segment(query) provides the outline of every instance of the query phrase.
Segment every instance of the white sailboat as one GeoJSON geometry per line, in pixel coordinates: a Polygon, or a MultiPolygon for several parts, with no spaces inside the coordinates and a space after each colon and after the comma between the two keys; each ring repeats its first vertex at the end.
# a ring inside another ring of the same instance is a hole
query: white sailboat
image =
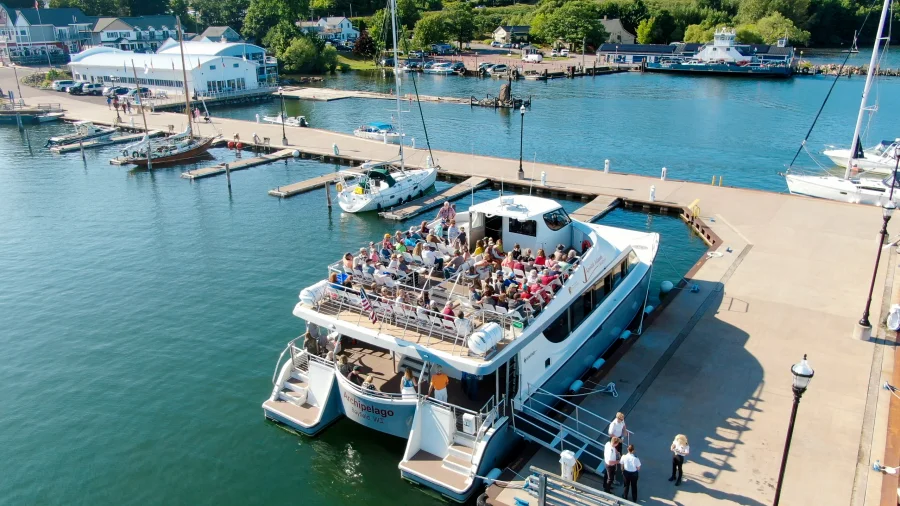
{"type": "Polygon", "coordinates": [[[831,147],[822,152],[837,165],[842,167],[850,158],[859,170],[879,174],[887,175],[892,173],[896,164],[896,153],[900,146],[900,139],[884,140],[877,145],[870,148],[862,149],[862,152],[852,156],[850,149],[843,149],[835,147],[831,147]]]}
{"type": "MultiPolygon", "coordinates": [[[[392,25],[394,73],[396,94],[397,130],[391,138],[396,138],[399,145],[399,159],[397,165],[392,162],[365,163],[360,170],[338,172],[340,181],[336,187],[338,203],[345,212],[353,213],[379,210],[403,203],[420,196],[435,182],[438,168],[432,165],[430,156],[424,169],[407,169],[405,164],[401,114],[401,75],[399,67],[396,0],[390,0],[392,25]]],[[[390,142],[387,132],[381,132],[383,142],[390,142]]]]}
{"type": "MultiPolygon", "coordinates": [[[[846,202],[874,205],[882,205],[891,200],[900,204],[900,191],[891,191],[895,188],[900,189],[893,173],[884,179],[860,176],[855,173],[864,168],[860,163],[865,161],[865,155],[860,147],[860,135],[866,112],[876,110],[873,106],[868,106],[868,97],[876,73],[880,46],[889,39],[883,35],[890,11],[891,0],[885,0],[882,11],[871,57],[854,134],[850,149],[839,153],[847,156],[841,162],[847,164],[843,177],[831,175],[806,175],[786,173],[785,178],[790,193],[846,202]]],[[[892,160],[891,171],[896,165],[896,158],[900,153],[894,148],[885,154],[892,160]]]]}

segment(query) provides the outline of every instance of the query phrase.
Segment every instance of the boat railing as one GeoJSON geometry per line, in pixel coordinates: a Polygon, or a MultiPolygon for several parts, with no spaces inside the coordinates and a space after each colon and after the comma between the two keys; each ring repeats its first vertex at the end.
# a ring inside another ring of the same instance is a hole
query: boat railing
{"type": "Polygon", "coordinates": [[[294,360],[294,342],[304,336],[299,336],[289,342],[280,354],[276,364],[272,379],[273,385],[277,385],[279,371],[280,371],[282,362],[286,353],[290,353],[292,361],[294,360]]]}
{"type": "Polygon", "coordinates": [[[535,489],[537,494],[537,503],[542,505],[547,504],[564,504],[572,506],[638,506],[638,504],[616,496],[587,486],[582,483],[565,479],[557,475],[531,465],[529,469],[532,474],[529,479],[536,479],[535,489]]]}
{"type": "Polygon", "coordinates": [[[474,429],[474,435],[477,443],[483,439],[487,432],[500,417],[505,416],[505,396],[501,396],[498,401],[495,396],[491,396],[482,408],[477,411],[472,410],[453,404],[435,399],[435,397],[421,396],[423,402],[430,403],[450,411],[455,421],[457,431],[464,432],[464,419],[465,415],[469,415],[473,417],[475,422],[474,429]]]}
{"type": "Polygon", "coordinates": [[[376,389],[368,389],[358,385],[340,373],[335,364],[335,370],[340,382],[344,384],[348,388],[355,391],[359,396],[391,400],[410,400],[414,398],[409,394],[387,392],[383,392],[376,389]]]}

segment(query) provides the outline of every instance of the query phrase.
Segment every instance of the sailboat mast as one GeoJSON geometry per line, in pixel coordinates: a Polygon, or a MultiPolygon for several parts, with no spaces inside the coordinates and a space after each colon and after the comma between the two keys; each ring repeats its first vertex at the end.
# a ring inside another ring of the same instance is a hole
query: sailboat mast
{"type": "Polygon", "coordinates": [[[877,31],[864,88],[862,98],[852,142],[850,148],[850,153],[844,175],[844,179],[850,179],[853,161],[860,149],[860,134],[866,112],[869,108],[867,107],[868,97],[875,74],[879,51],[886,22],[890,10],[891,0],[884,0],[883,8],[877,31]]]}
{"type": "Polygon", "coordinates": [[[401,81],[399,67],[398,40],[397,5],[396,0],[390,0],[391,4],[391,16],[393,40],[393,68],[395,79],[395,88],[397,112],[397,120],[398,130],[400,134],[400,141],[399,145],[400,153],[400,162],[401,170],[405,170],[404,144],[401,114],[401,96],[400,91],[401,81]]]}
{"type": "Polygon", "coordinates": [[[176,15],[176,21],[178,33],[183,75],[183,84],[185,96],[186,106],[185,112],[187,116],[188,132],[192,131],[192,120],[190,100],[188,89],[188,84],[184,54],[183,41],[183,28],[180,22],[180,17],[176,15]]]}

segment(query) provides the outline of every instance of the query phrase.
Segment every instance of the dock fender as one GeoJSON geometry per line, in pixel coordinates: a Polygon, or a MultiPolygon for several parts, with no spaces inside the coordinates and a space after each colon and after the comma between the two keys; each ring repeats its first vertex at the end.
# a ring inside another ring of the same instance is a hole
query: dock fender
{"type": "Polygon", "coordinates": [[[890,309],[889,314],[887,320],[887,326],[890,330],[895,331],[900,330],[900,304],[893,304],[890,309]]]}

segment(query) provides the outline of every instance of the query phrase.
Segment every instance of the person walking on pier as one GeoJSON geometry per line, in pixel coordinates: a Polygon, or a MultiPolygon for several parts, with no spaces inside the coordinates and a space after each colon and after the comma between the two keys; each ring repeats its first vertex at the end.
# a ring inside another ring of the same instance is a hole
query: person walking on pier
{"type": "Polygon", "coordinates": [[[112,102],[112,98],[111,96],[107,96],[107,101],[108,109],[111,110],[112,108],[111,106],[112,102]]]}
{"type": "Polygon", "coordinates": [[[627,449],[628,453],[622,457],[621,462],[624,475],[624,489],[622,497],[626,499],[630,489],[632,502],[637,502],[637,485],[641,463],[634,453],[635,449],[634,445],[629,445],[627,449]]]}
{"type": "Polygon", "coordinates": [[[679,486],[682,480],[684,459],[689,453],[689,445],[687,437],[682,434],[678,434],[675,438],[670,448],[673,453],[672,468],[672,474],[668,481],[675,481],[675,486],[679,486]]]}
{"type": "Polygon", "coordinates": [[[604,445],[604,462],[606,474],[604,482],[604,492],[611,493],[616,472],[616,468],[619,463],[620,453],[615,449],[620,443],[619,437],[613,437],[604,445]]]}

